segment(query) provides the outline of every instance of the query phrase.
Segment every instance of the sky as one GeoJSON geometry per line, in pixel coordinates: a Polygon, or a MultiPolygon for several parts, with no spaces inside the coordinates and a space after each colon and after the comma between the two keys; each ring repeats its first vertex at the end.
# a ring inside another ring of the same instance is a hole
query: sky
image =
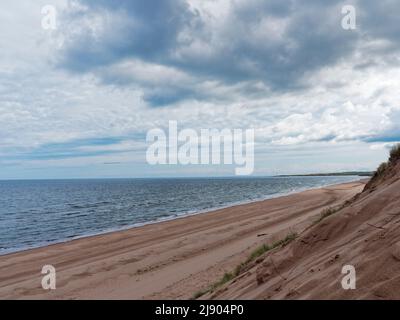
{"type": "Polygon", "coordinates": [[[234,175],[232,165],[149,165],[146,161],[146,134],[153,128],[167,128],[170,120],[178,121],[179,128],[255,129],[255,175],[268,175],[358,170],[373,170],[387,158],[389,148],[400,140],[400,2],[396,0],[329,1],[319,0],[158,0],[137,1],[75,0],[18,1],[2,0],[0,6],[0,179],[107,178],[192,176],[217,176],[234,175]],[[342,29],[343,5],[352,5],[356,11],[356,29],[342,29]],[[56,9],[56,30],[44,29],[42,7],[50,5],[56,9]]]}

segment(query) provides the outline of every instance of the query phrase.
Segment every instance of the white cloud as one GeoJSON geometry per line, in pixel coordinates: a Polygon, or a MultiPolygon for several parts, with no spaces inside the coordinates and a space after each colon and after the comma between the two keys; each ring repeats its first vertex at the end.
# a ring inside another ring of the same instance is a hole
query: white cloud
{"type": "MultiPolygon", "coordinates": [[[[290,167],[291,148],[299,147],[305,150],[327,146],[341,152],[351,144],[365,156],[356,162],[359,167],[373,167],[380,159],[382,148],[387,148],[392,142],[375,142],[370,145],[362,141],[399,132],[400,106],[400,71],[398,55],[391,39],[374,38],[357,40],[354,51],[331,63],[298,75],[299,87],[288,90],[274,90],[262,75],[266,71],[258,65],[260,57],[240,56],[235,60],[222,54],[240,53],[224,49],[241,43],[261,48],[275,47],[279,56],[280,43],[284,43],[283,48],[290,51],[297,43],[285,38],[291,23],[285,15],[265,16],[249,27],[237,14],[237,8],[251,10],[251,5],[242,1],[204,1],[190,0],[192,12],[199,11],[205,25],[199,35],[191,34],[192,29],[183,29],[177,38],[182,45],[170,52],[173,62],[153,61],[131,56],[99,67],[83,74],[63,70],[55,65],[60,47],[72,42],[74,34],[81,32],[82,25],[61,24],[59,33],[43,31],[40,26],[40,8],[46,1],[7,1],[0,13],[0,27],[3,31],[0,41],[0,146],[0,163],[13,164],[13,156],[27,155],[44,146],[86,139],[114,137],[134,137],[156,127],[166,127],[169,120],[177,120],[181,128],[255,128],[257,160],[271,155],[271,150],[275,150],[283,160],[276,163],[283,170],[290,167]],[[238,61],[233,67],[248,71],[256,77],[222,77],[207,70],[201,70],[201,64],[192,68],[180,64],[210,61],[215,58],[219,61],[238,61]],[[165,106],[155,108],[145,99],[150,96],[157,98],[175,94],[182,95],[182,99],[173,100],[165,106]],[[63,33],[62,27],[71,27],[70,33],[63,33]]],[[[110,162],[126,162],[130,159],[142,159],[143,141],[135,139],[104,146],[90,145],[77,147],[80,152],[113,151],[121,153],[74,159],[17,160],[25,166],[60,166],[110,162]]],[[[115,18],[88,14],[85,26],[100,40],[100,36],[115,18]]],[[[352,167],[351,157],[344,160],[337,158],[338,168],[352,167]]],[[[67,5],[67,0],[52,1],[62,11],[67,5]]],[[[261,159],[258,170],[267,170],[261,159]]],[[[282,64],[290,55],[284,54],[281,59],[282,64]]],[[[308,154],[311,163],[316,155],[308,154]]],[[[332,164],[332,171],[336,163],[331,158],[332,164]]],[[[270,54],[275,51],[261,51],[270,54]]]]}

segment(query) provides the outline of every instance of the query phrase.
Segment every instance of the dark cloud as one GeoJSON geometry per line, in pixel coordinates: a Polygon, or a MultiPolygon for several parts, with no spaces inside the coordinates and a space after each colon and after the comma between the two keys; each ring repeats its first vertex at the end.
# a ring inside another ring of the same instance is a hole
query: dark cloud
{"type": "Polygon", "coordinates": [[[377,39],[386,39],[392,42],[392,45],[398,48],[400,44],[400,15],[399,17],[400,3],[398,0],[383,0],[379,1],[371,0],[363,0],[358,2],[359,16],[359,28],[364,31],[366,31],[365,36],[377,39]]]}
{"type": "MultiPolygon", "coordinates": [[[[145,1],[133,1],[79,0],[90,9],[86,13],[71,15],[72,22],[78,22],[91,12],[104,17],[102,31],[98,34],[94,34],[92,29],[83,27],[78,33],[68,36],[60,60],[61,66],[70,70],[82,72],[92,71],[99,67],[110,66],[130,58],[139,59],[148,63],[155,63],[175,68],[201,80],[210,79],[217,80],[230,85],[241,82],[260,81],[273,90],[278,91],[302,88],[304,78],[323,67],[332,65],[352,55],[362,39],[384,38],[396,44],[399,38],[400,25],[396,13],[399,6],[398,2],[389,0],[381,1],[370,0],[359,2],[355,0],[351,2],[314,0],[305,2],[298,0],[284,1],[272,0],[268,1],[254,0],[234,2],[224,23],[210,26],[208,17],[193,9],[183,0],[145,1]],[[343,5],[352,3],[356,6],[358,15],[358,28],[354,32],[341,29],[342,9],[343,5]]],[[[166,89],[159,92],[145,92],[145,97],[151,104],[164,105],[188,98],[202,98],[195,90],[165,84],[166,89]]],[[[112,83],[119,83],[118,75],[104,80],[112,83]]],[[[360,61],[358,68],[368,67],[368,63],[360,61]]]]}
{"type": "Polygon", "coordinates": [[[182,0],[162,0],[131,1],[117,0],[113,1],[99,0],[80,0],[79,2],[89,10],[67,13],[65,19],[71,27],[74,23],[82,24],[85,18],[95,15],[102,17],[102,32],[96,35],[92,28],[82,25],[79,31],[68,36],[60,63],[66,68],[76,71],[86,71],[101,66],[108,65],[133,56],[152,61],[159,60],[171,48],[177,46],[177,36],[180,30],[194,18],[194,14],[188,10],[188,4],[182,0]]]}
{"type": "Polygon", "coordinates": [[[147,89],[144,98],[151,106],[157,107],[161,107],[169,105],[180,101],[186,99],[196,99],[200,100],[206,97],[205,96],[189,88],[179,88],[173,87],[169,88],[168,87],[164,88],[160,88],[155,90],[147,89]]]}
{"type": "Polygon", "coordinates": [[[283,90],[301,88],[300,78],[311,72],[324,66],[329,65],[346,56],[351,54],[356,44],[357,32],[345,32],[341,27],[341,18],[340,7],[335,4],[328,4],[324,1],[301,2],[297,1],[280,2],[274,1],[249,1],[234,5],[223,31],[208,28],[206,23],[194,31],[190,41],[173,50],[178,53],[179,59],[167,58],[165,62],[191,73],[204,77],[221,79],[229,84],[243,81],[260,80],[275,90],[283,90]],[[199,52],[190,49],[195,42],[200,43],[199,52]],[[201,54],[201,46],[204,47],[205,54],[201,54]],[[209,46],[212,54],[206,54],[209,46]]]}

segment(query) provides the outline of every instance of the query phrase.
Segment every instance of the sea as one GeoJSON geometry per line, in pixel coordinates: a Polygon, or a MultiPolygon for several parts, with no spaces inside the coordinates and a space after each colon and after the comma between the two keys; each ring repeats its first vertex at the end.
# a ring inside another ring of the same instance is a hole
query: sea
{"type": "Polygon", "coordinates": [[[73,239],[130,228],[205,212],[234,205],[272,198],[306,190],[341,183],[359,180],[358,176],[315,176],[311,177],[261,177],[192,178],[132,179],[55,180],[28,180],[0,181],[0,255],[66,241],[73,239]]]}

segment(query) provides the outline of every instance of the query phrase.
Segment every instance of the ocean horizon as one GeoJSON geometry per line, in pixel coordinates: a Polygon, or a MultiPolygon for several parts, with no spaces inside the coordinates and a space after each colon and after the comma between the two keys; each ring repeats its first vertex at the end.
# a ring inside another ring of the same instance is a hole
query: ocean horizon
{"type": "Polygon", "coordinates": [[[323,176],[319,177],[252,177],[176,178],[66,179],[50,180],[0,180],[0,255],[36,248],[80,238],[117,231],[202,213],[241,204],[273,198],[320,187],[359,180],[359,176],[323,176]]]}

